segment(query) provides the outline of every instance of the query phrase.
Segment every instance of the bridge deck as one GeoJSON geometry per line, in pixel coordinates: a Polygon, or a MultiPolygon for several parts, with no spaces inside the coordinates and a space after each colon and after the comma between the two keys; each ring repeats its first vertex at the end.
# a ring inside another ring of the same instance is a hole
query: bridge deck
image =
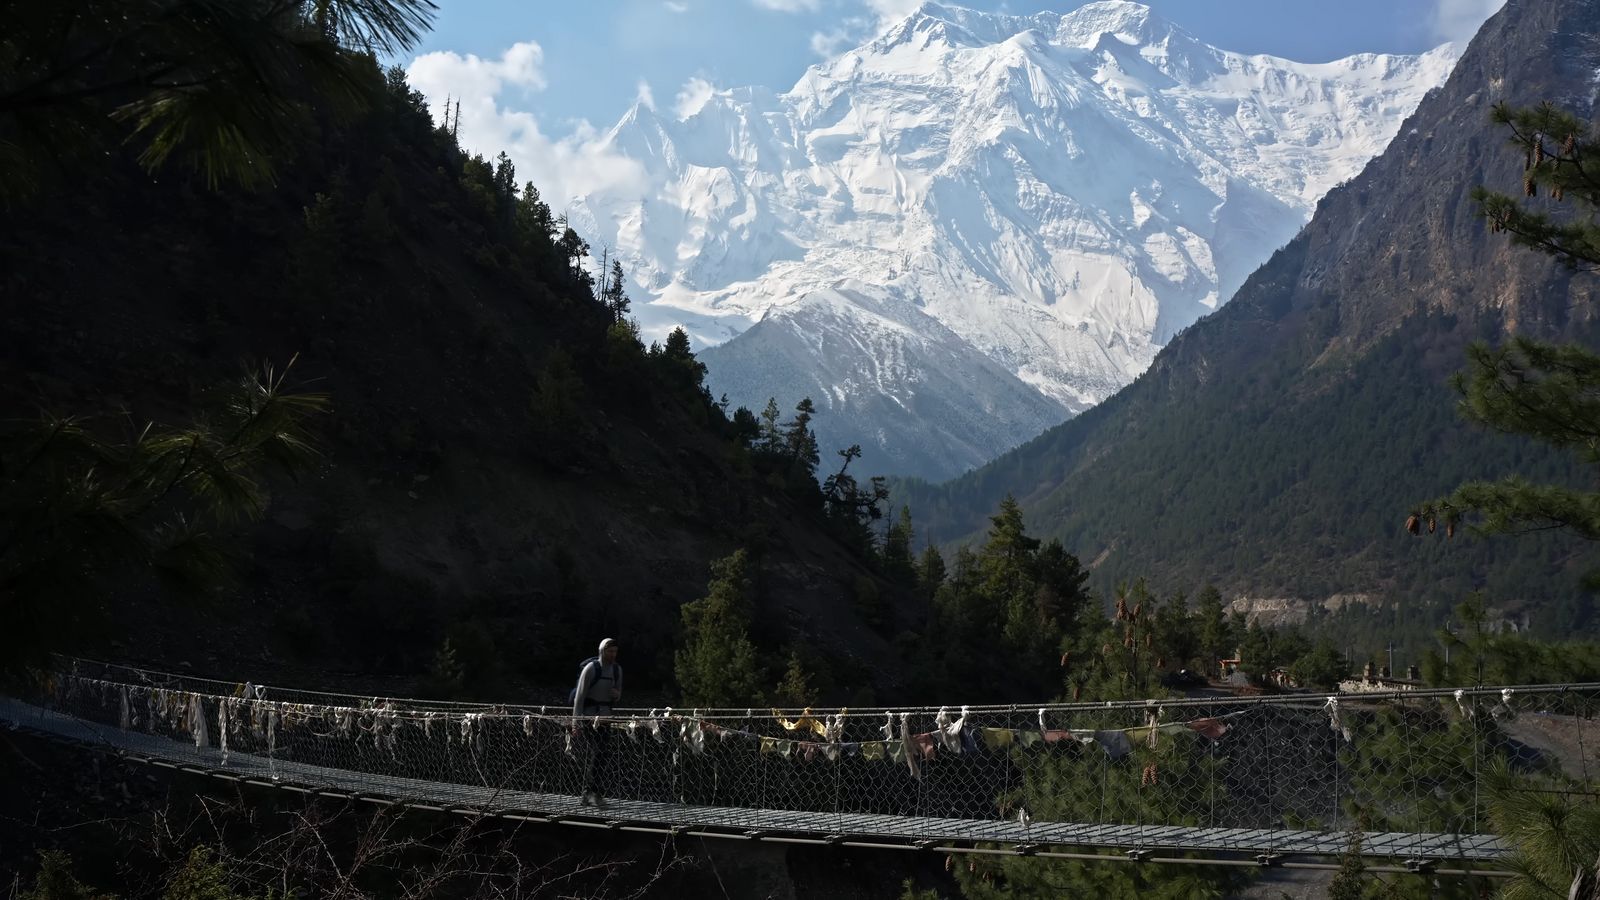
{"type": "MultiPolygon", "coordinates": [[[[121,751],[227,776],[454,809],[467,809],[603,823],[673,826],[757,835],[971,843],[980,841],[1014,845],[1061,845],[1146,850],[1330,856],[1345,852],[1348,838],[1344,834],[1312,831],[1032,822],[774,810],[615,800],[602,812],[581,805],[576,797],[453,783],[417,780],[325,767],[234,752],[224,761],[220,750],[105,726],[0,696],[0,719],[19,727],[103,749],[121,751]]],[[[1362,836],[1364,856],[1463,862],[1494,862],[1509,852],[1496,836],[1471,834],[1373,833],[1362,836]]]]}

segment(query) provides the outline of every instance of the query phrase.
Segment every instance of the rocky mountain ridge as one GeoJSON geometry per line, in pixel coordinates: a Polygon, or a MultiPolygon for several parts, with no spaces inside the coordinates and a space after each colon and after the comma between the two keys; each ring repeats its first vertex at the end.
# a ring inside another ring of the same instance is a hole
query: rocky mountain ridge
{"type": "Polygon", "coordinates": [[[1066,12],[1009,17],[928,2],[872,41],[813,67],[785,94],[752,88],[712,91],[698,108],[668,113],[638,104],[609,132],[608,147],[639,162],[650,184],[644,192],[580,197],[569,213],[596,245],[612,246],[631,274],[636,313],[648,335],[682,324],[701,342],[728,343],[705,354],[713,389],[753,408],[804,390],[828,412],[820,427],[830,444],[862,443],[885,472],[951,476],[1108,397],[1145,369],[1163,343],[1229,298],[1245,276],[1301,228],[1317,199],[1381,150],[1416,103],[1450,71],[1457,51],[1450,44],[1420,56],[1362,55],[1315,65],[1209,47],[1138,3],[1109,0],[1066,12]],[[886,303],[903,308],[892,335],[875,326],[886,303]],[[922,352],[904,352],[909,334],[922,352]]]}

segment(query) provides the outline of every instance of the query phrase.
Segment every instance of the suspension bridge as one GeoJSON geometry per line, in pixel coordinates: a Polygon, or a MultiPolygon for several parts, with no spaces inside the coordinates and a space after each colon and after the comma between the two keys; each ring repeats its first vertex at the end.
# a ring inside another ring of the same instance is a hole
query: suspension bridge
{"type": "Polygon", "coordinates": [[[1511,849],[1494,834],[1489,804],[1497,789],[1593,794],[1600,786],[1600,684],[1476,687],[1338,695],[1216,696],[1119,702],[856,710],[621,710],[573,729],[569,709],[352,696],[192,677],[78,660],[49,674],[26,696],[0,697],[0,720],[13,728],[158,766],[262,787],[446,812],[623,831],[790,843],[1140,861],[1330,868],[1360,830],[1359,853],[1396,871],[1492,874],[1511,849]],[[592,773],[607,787],[604,808],[582,804],[580,793],[592,773]]]}

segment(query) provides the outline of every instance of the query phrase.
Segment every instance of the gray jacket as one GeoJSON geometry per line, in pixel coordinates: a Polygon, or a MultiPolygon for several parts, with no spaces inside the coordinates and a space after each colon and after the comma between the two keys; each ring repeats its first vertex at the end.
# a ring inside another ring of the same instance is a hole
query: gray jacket
{"type": "Polygon", "coordinates": [[[574,718],[582,717],[587,710],[598,710],[587,714],[609,714],[613,702],[611,690],[621,691],[623,678],[622,666],[617,662],[608,667],[597,661],[587,664],[580,674],[574,698],[573,714],[574,718]]]}

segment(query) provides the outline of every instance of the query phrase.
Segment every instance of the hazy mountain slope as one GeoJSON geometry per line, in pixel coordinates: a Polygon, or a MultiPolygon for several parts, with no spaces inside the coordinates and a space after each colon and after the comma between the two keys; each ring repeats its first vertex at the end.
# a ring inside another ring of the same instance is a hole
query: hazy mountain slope
{"type": "Polygon", "coordinates": [[[1232,303],[1175,338],[1145,374],[1111,400],[972,474],[938,487],[900,486],[933,534],[946,540],[979,528],[982,515],[1008,491],[1023,499],[1033,524],[1096,563],[1101,584],[1148,573],[1166,588],[1191,588],[1212,579],[1233,593],[1322,599],[1335,593],[1376,592],[1391,599],[1455,601],[1472,586],[1488,585],[1496,603],[1524,603],[1570,622],[1592,616],[1592,602],[1578,594],[1573,569],[1589,563],[1578,548],[1560,541],[1415,541],[1401,532],[1404,509],[1469,477],[1497,477],[1513,470],[1550,478],[1570,474],[1566,462],[1525,442],[1488,436],[1458,425],[1446,377],[1462,365],[1465,341],[1517,332],[1546,336],[1596,337],[1595,282],[1489,234],[1475,215],[1469,192],[1478,183],[1515,189],[1523,162],[1487,119],[1493,103],[1530,104],[1548,99],[1593,114],[1600,6],[1594,0],[1513,1],[1476,36],[1442,91],[1425,99],[1394,143],[1357,178],[1326,196],[1306,230],[1250,278],[1232,303]]]}
{"type": "MultiPolygon", "coordinates": [[[[1302,226],[1315,200],[1381,149],[1425,91],[1441,82],[1455,59],[1451,46],[1417,57],[1360,55],[1316,66],[1210,48],[1139,4],[1112,0],[1058,15],[996,16],[929,2],[872,42],[810,69],[787,94],[748,89],[713,92],[684,118],[638,105],[608,135],[612,148],[639,161],[650,182],[644,194],[581,197],[571,214],[599,242],[617,248],[634,279],[635,309],[648,333],[685,322],[695,336],[718,342],[812,292],[854,281],[880,286],[971,346],[969,351],[925,366],[962,367],[978,352],[1055,403],[1013,405],[997,420],[1006,424],[930,435],[904,417],[872,421],[859,391],[899,394],[917,387],[918,371],[867,386],[832,378],[838,355],[809,361],[817,379],[846,390],[824,419],[824,436],[883,449],[895,460],[942,459],[918,472],[949,476],[1014,444],[1009,422],[1027,422],[1037,431],[1102,400],[1137,375],[1170,337],[1229,297],[1247,274],[1302,226]]],[[[753,406],[791,391],[779,372],[765,372],[755,354],[707,353],[713,388],[753,406]]],[[[868,367],[877,348],[869,340],[845,370],[868,367]]],[[[842,305],[833,330],[847,331],[858,318],[842,305]]],[[[806,342],[790,322],[788,341],[798,353],[806,342]]],[[[1009,380],[985,393],[1016,396],[1009,380]]]]}

